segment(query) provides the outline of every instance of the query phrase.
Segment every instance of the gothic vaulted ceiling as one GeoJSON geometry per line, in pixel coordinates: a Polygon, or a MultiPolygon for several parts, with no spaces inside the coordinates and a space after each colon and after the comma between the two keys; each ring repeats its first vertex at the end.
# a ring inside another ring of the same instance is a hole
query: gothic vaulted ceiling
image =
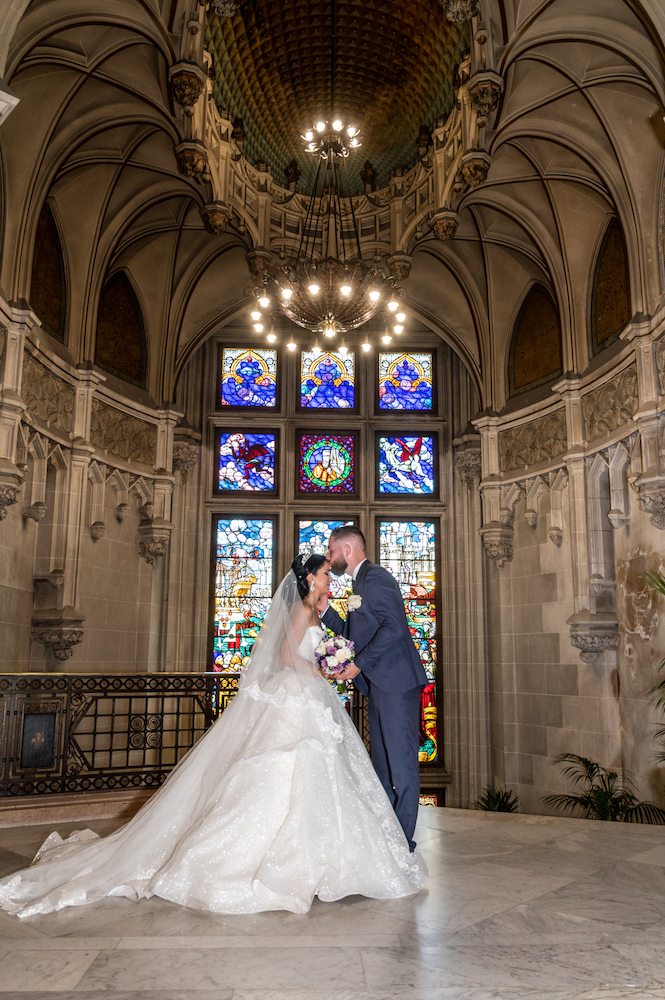
{"type": "Polygon", "coordinates": [[[282,183],[285,167],[295,158],[305,180],[307,168],[300,136],[306,125],[338,115],[362,128],[363,144],[354,164],[356,176],[366,159],[374,166],[379,185],[386,184],[392,168],[412,165],[416,158],[416,138],[420,124],[430,125],[451,111],[456,68],[469,45],[468,24],[457,26],[447,20],[438,0],[322,0],[244,0],[233,18],[208,17],[207,36],[215,76],[214,93],[218,106],[241,118],[248,136],[243,152],[251,162],[263,161],[272,166],[275,179],[282,183]]]}

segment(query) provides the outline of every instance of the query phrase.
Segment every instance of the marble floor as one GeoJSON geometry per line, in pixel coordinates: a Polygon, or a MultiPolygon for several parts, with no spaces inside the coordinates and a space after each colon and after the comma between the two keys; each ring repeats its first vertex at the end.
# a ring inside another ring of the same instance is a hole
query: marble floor
{"type": "MultiPolygon", "coordinates": [[[[0,999],[35,1000],[51,996],[69,1000],[573,1000],[665,999],[665,828],[422,807],[417,838],[430,870],[429,887],[416,897],[388,902],[352,897],[337,903],[316,903],[307,915],[271,913],[242,917],[207,916],[155,898],[140,902],[118,899],[23,921],[0,913],[0,999]]],[[[25,865],[52,827],[0,829],[0,875],[25,865]]],[[[101,834],[117,829],[117,821],[91,821],[88,825],[101,834]]],[[[65,835],[81,822],[56,827],[65,835]]]]}

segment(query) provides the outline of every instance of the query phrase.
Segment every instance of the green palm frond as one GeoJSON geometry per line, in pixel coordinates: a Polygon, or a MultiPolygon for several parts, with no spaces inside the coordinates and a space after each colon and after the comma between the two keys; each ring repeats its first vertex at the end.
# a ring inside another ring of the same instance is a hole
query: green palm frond
{"type": "Polygon", "coordinates": [[[644,577],[644,580],[652,587],[661,593],[665,595],[665,578],[662,574],[654,572],[647,572],[644,577]]]}
{"type": "Polygon", "coordinates": [[[513,796],[512,791],[503,789],[496,785],[488,785],[475,803],[475,808],[484,811],[508,812],[511,813],[517,810],[519,803],[519,798],[513,796]]]}
{"type": "Polygon", "coordinates": [[[639,802],[628,810],[625,817],[625,822],[643,823],[657,825],[665,825],[665,809],[660,808],[656,803],[649,801],[639,802]]]}
{"type": "MultiPolygon", "coordinates": [[[[562,773],[576,784],[579,790],[577,794],[558,794],[544,797],[542,801],[557,811],[568,813],[581,812],[584,818],[603,821],[648,823],[665,826],[665,810],[653,802],[639,801],[633,791],[634,783],[629,775],[610,770],[588,759],[575,754],[562,754],[553,759],[552,763],[569,764],[562,773]]],[[[661,757],[665,761],[665,751],[661,757]]]]}

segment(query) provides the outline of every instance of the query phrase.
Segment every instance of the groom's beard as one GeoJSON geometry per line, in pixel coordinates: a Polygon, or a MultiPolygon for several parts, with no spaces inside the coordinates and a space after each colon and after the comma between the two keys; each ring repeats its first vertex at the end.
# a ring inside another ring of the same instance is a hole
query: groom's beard
{"type": "Polygon", "coordinates": [[[340,558],[335,561],[331,561],[330,566],[333,573],[338,577],[342,575],[347,571],[348,565],[343,559],[344,558],[340,558]]]}

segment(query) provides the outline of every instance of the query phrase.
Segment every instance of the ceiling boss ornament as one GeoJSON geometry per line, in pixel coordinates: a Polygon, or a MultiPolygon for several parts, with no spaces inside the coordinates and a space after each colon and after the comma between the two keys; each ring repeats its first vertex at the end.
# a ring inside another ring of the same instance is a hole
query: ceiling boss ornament
{"type": "MultiPolygon", "coordinates": [[[[277,310],[298,326],[328,339],[362,326],[385,308],[398,321],[392,332],[401,333],[405,316],[400,311],[399,292],[392,292],[396,283],[396,274],[385,274],[376,259],[370,263],[362,260],[359,232],[345,162],[350,152],[361,146],[359,129],[336,118],[332,122],[319,121],[303,133],[306,152],[318,158],[318,164],[309,206],[304,223],[296,262],[287,261],[272,272],[264,251],[255,251],[247,256],[250,270],[262,283],[255,291],[256,307],[252,312],[255,332],[260,333],[264,331],[263,312],[277,310]],[[341,167],[343,167],[346,192],[342,194],[341,167]]],[[[408,269],[394,269],[398,278],[408,273],[408,269]]],[[[276,337],[271,331],[267,339],[273,343],[276,337]]],[[[392,339],[386,330],[385,344],[392,339]]]]}

